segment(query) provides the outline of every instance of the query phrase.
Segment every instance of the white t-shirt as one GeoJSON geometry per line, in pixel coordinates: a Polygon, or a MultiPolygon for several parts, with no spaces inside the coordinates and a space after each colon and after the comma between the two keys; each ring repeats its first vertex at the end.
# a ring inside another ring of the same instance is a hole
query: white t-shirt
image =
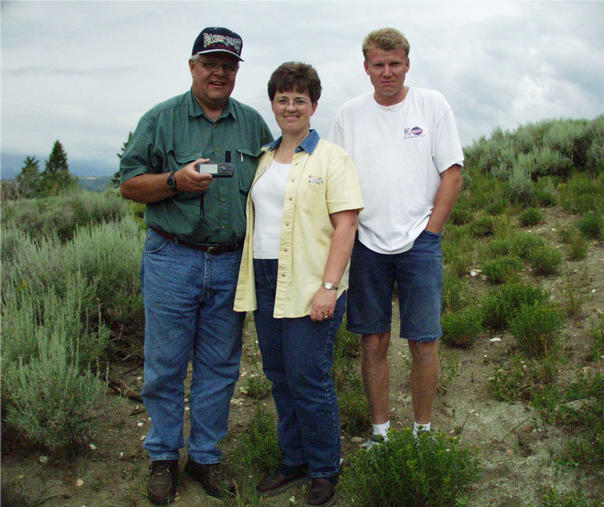
{"type": "Polygon", "coordinates": [[[252,188],[251,197],[255,211],[255,225],[253,234],[254,258],[263,259],[277,259],[279,255],[283,210],[283,203],[287,182],[287,178],[291,168],[291,164],[283,164],[273,160],[271,165],[258,180],[252,188]]]}
{"type": "Polygon", "coordinates": [[[392,106],[381,106],[375,100],[372,91],[345,103],[338,113],[329,135],[331,141],[343,147],[351,156],[357,169],[365,206],[359,217],[359,239],[365,246],[379,253],[394,254],[409,250],[418,236],[425,228],[432,211],[435,197],[441,181],[440,173],[455,164],[463,165],[463,153],[453,112],[443,95],[436,91],[409,87],[405,100],[392,106]]]}

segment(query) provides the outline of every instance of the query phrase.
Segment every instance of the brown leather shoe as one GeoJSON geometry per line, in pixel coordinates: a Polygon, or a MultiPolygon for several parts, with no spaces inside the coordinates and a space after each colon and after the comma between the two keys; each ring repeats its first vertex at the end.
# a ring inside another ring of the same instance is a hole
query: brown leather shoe
{"type": "Polygon", "coordinates": [[[305,483],[309,478],[307,473],[304,469],[292,475],[284,476],[279,469],[277,471],[263,479],[256,487],[256,491],[259,496],[264,496],[269,497],[277,495],[292,487],[305,483]]]}
{"type": "Polygon", "coordinates": [[[209,464],[199,464],[189,458],[185,466],[186,472],[195,480],[200,482],[206,493],[210,496],[217,498],[221,498],[236,494],[235,487],[232,475],[221,463],[209,464]]]}
{"type": "Polygon", "coordinates": [[[147,492],[150,502],[157,505],[165,505],[171,503],[174,499],[176,488],[178,460],[157,460],[151,462],[151,470],[147,485],[147,492]]]}
{"type": "Polygon", "coordinates": [[[336,489],[336,484],[324,478],[312,478],[311,485],[306,498],[306,505],[312,507],[333,505],[337,497],[336,489]]]}

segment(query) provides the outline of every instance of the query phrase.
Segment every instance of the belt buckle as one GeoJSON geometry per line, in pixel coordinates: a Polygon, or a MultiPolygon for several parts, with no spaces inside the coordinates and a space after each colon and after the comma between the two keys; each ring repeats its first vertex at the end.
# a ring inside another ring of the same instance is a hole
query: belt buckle
{"type": "Polygon", "coordinates": [[[214,255],[218,253],[222,247],[218,246],[209,246],[206,251],[209,254],[214,255]]]}

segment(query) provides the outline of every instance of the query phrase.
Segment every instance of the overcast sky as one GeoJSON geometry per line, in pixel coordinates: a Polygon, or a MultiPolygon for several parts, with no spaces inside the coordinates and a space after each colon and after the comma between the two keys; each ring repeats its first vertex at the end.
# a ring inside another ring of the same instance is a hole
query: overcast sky
{"type": "Polygon", "coordinates": [[[157,103],[188,90],[191,80],[187,62],[194,39],[205,26],[226,26],[243,36],[243,57],[233,97],[258,109],[274,132],[279,134],[266,95],[266,84],[273,70],[284,61],[296,60],[314,65],[323,83],[323,93],[312,124],[325,138],[338,108],[344,101],[372,89],[362,66],[361,42],[368,31],[390,25],[402,31],[411,42],[410,65],[406,85],[438,89],[446,96],[455,113],[464,146],[499,127],[507,129],[548,118],[592,118],[604,112],[604,2],[361,2],[327,1],[161,2],[1,2],[2,128],[1,132],[2,174],[5,179],[20,169],[25,155],[37,155],[42,167],[56,138],[63,143],[75,175],[113,174],[118,166],[117,153],[142,114],[157,103]]]}

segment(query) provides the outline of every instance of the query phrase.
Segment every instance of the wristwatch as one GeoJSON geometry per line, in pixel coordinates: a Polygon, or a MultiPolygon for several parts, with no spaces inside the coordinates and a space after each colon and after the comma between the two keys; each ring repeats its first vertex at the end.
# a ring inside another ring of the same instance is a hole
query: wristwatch
{"type": "Polygon", "coordinates": [[[172,190],[177,191],[178,191],[177,186],[177,182],[175,176],[174,176],[176,171],[172,171],[169,175],[167,179],[167,184],[172,190]]]}
{"type": "Polygon", "coordinates": [[[321,286],[327,290],[337,290],[338,288],[337,286],[329,282],[324,282],[321,286]]]}

